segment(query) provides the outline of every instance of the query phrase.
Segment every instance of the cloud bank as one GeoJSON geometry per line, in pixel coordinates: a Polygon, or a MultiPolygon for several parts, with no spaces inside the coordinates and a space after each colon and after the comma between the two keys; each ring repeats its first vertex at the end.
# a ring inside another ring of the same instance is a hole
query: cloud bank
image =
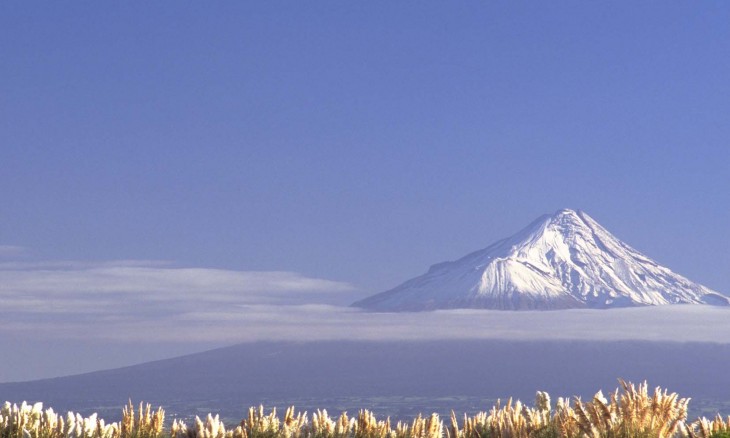
{"type": "Polygon", "coordinates": [[[363,340],[496,339],[537,340],[541,339],[687,341],[730,343],[730,309],[695,305],[599,310],[526,311],[458,310],[396,314],[370,313],[336,304],[349,303],[363,296],[351,284],[281,271],[259,272],[201,268],[179,267],[165,261],[125,260],[108,262],[52,261],[48,262],[10,261],[0,262],[0,352],[0,381],[25,380],[84,372],[175,356],[241,342],[277,340],[309,341],[326,340],[363,340]]]}
{"type": "Polygon", "coordinates": [[[730,342],[730,309],[701,306],[676,306],[602,310],[532,311],[511,312],[482,310],[456,310],[418,313],[378,314],[330,304],[355,291],[354,287],[342,282],[313,278],[290,272],[259,272],[175,267],[165,261],[132,261],[104,262],[0,262],[0,336],[23,337],[29,339],[121,342],[202,343],[220,344],[264,340],[322,340],[345,339],[380,340],[417,339],[563,339],[689,341],[730,342]]]}
{"type": "Polygon", "coordinates": [[[28,336],[40,333],[50,326],[60,336],[74,332],[66,330],[75,327],[81,329],[93,327],[95,332],[103,333],[106,326],[113,328],[117,325],[158,324],[161,329],[170,321],[192,312],[213,313],[221,309],[233,309],[252,304],[269,305],[316,302],[329,296],[353,291],[353,287],[347,283],[307,277],[293,272],[273,271],[236,271],[219,269],[174,267],[164,261],[126,261],[110,262],[12,262],[0,263],[0,317],[4,322],[0,332],[22,328],[28,336]]]}

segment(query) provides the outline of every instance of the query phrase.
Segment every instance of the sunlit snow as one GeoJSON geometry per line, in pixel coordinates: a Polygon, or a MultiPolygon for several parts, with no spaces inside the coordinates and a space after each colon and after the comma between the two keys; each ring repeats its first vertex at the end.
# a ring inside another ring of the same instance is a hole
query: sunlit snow
{"type": "Polygon", "coordinates": [[[584,212],[565,209],[552,214],[541,217],[515,235],[455,261],[435,265],[424,275],[414,278],[391,290],[356,302],[354,306],[383,311],[420,310],[455,308],[527,309],[596,308],[675,304],[704,304],[729,305],[730,299],[671,271],[632,248],[615,237],[584,212]]]}

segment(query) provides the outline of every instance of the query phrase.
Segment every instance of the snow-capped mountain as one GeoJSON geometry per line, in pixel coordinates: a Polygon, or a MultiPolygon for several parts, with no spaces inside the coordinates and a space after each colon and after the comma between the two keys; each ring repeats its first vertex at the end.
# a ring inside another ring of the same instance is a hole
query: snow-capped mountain
{"type": "Polygon", "coordinates": [[[584,212],[565,209],[550,215],[544,215],[513,236],[499,241],[484,249],[471,253],[456,261],[434,264],[426,274],[412,279],[393,289],[356,302],[352,306],[379,311],[406,311],[457,308],[526,309],[601,308],[689,303],[696,304],[730,305],[730,298],[691,281],[648,258],[615,237],[584,212]]]}

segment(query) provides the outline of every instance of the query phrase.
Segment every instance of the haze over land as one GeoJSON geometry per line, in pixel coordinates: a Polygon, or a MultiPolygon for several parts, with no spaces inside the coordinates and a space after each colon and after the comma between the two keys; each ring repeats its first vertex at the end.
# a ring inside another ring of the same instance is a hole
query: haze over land
{"type": "Polygon", "coordinates": [[[262,403],[268,408],[294,405],[301,410],[327,409],[330,414],[369,408],[381,416],[408,419],[420,412],[436,412],[447,417],[452,409],[459,414],[486,410],[499,398],[515,397],[532,404],[536,390],[548,391],[555,397],[577,395],[589,398],[600,388],[607,394],[617,386],[617,375],[637,382],[647,378],[651,384],[670,388],[684,396],[692,397],[692,415],[709,415],[728,411],[727,388],[730,383],[730,374],[725,372],[725,359],[730,353],[730,345],[699,343],[483,340],[411,341],[384,342],[335,341],[306,343],[289,341],[248,343],[193,355],[120,369],[63,378],[16,384],[0,384],[0,395],[14,399],[43,400],[58,410],[72,409],[86,413],[98,412],[106,418],[118,418],[121,406],[130,398],[163,405],[171,416],[187,416],[217,412],[235,424],[248,407],[262,403]]]}
{"type": "Polygon", "coordinates": [[[347,306],[417,276],[435,261],[457,259],[512,234],[538,216],[566,207],[587,211],[620,240],[684,277],[721,293],[730,293],[730,147],[730,56],[730,4],[720,2],[663,4],[512,2],[508,3],[376,2],[359,3],[224,2],[219,4],[2,2],[0,8],[0,381],[33,379],[121,366],[250,341],[462,339],[607,339],[726,342],[730,337],[727,309],[699,306],[522,313],[462,310],[392,316],[358,311],[347,306]]]}

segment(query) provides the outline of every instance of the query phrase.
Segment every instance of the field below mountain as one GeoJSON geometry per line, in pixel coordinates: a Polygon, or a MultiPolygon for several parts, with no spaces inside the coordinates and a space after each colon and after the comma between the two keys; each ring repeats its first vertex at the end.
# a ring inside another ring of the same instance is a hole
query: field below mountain
{"type": "Polygon", "coordinates": [[[510,398],[476,414],[459,416],[452,410],[448,422],[436,412],[421,414],[409,421],[392,421],[390,417],[378,417],[370,409],[360,409],[357,414],[350,415],[346,412],[332,415],[325,410],[318,409],[309,414],[288,406],[281,417],[275,407],[267,412],[263,406],[248,408],[248,415],[239,421],[226,421],[210,413],[190,419],[174,418],[166,423],[166,410],[140,402],[138,409],[131,401],[123,408],[121,421],[109,422],[94,413],[87,417],[71,412],[63,415],[50,408],[44,410],[43,403],[21,404],[5,402],[0,408],[0,437],[7,438],[445,438],[727,438],[730,434],[730,416],[726,419],[719,414],[714,417],[687,418],[690,399],[657,386],[652,391],[646,382],[636,384],[619,379],[620,387],[606,394],[600,390],[590,399],[584,401],[579,397],[560,397],[553,399],[548,392],[537,391],[533,405],[510,398]]]}
{"type": "Polygon", "coordinates": [[[331,412],[354,411],[365,408],[398,419],[407,419],[420,412],[436,412],[445,417],[452,411],[472,414],[486,409],[497,399],[517,398],[531,402],[537,389],[557,396],[578,395],[591,398],[597,389],[609,391],[615,388],[619,377],[638,382],[645,380],[691,398],[690,414],[696,416],[730,411],[730,375],[726,369],[730,359],[730,345],[705,343],[561,341],[511,341],[473,340],[469,341],[437,341],[359,342],[353,341],[248,343],[186,356],[116,369],[60,378],[0,384],[0,399],[15,401],[42,401],[60,411],[72,410],[87,414],[96,412],[113,421],[128,400],[143,400],[166,408],[170,414],[185,417],[213,412],[230,419],[238,418],[250,406],[295,406],[304,412],[324,408],[331,412]]]}

